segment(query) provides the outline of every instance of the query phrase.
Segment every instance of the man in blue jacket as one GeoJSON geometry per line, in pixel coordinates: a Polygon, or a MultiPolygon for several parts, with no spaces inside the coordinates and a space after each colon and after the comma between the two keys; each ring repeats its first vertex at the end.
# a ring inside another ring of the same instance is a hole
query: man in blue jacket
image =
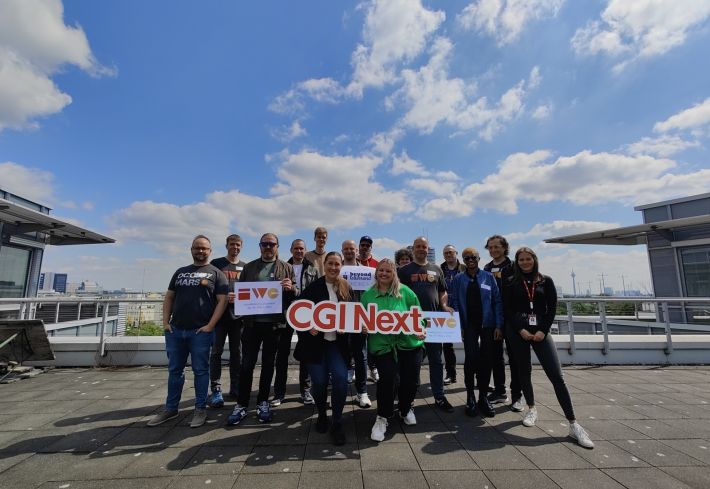
{"type": "Polygon", "coordinates": [[[480,256],[476,248],[468,247],[463,250],[462,257],[466,269],[453,279],[449,296],[449,305],[459,313],[465,353],[464,378],[467,393],[466,414],[474,417],[479,411],[482,416],[493,417],[495,413],[487,396],[494,358],[497,351],[502,348],[503,329],[504,325],[501,294],[494,276],[490,273],[478,268],[480,256]],[[474,375],[478,376],[479,399],[477,403],[474,388],[474,375]]]}

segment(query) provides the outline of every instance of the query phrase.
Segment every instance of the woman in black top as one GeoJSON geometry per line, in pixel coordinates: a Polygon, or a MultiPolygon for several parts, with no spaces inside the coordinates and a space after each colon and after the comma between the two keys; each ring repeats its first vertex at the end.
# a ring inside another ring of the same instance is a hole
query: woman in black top
{"type": "MultiPolygon", "coordinates": [[[[298,332],[298,341],[293,357],[306,364],[311,378],[312,386],[311,390],[318,412],[316,430],[324,434],[328,429],[327,406],[327,391],[329,376],[332,383],[331,397],[332,411],[331,435],[335,445],[344,445],[346,440],[341,421],[347,392],[348,333],[322,332],[315,329],[298,332]]],[[[309,300],[315,303],[326,301],[340,302],[353,300],[353,290],[340,274],[343,261],[342,256],[337,252],[328,252],[324,259],[324,275],[309,285],[300,296],[299,300],[309,300]]]]}
{"type": "Polygon", "coordinates": [[[557,295],[554,283],[550,277],[539,273],[537,256],[532,249],[523,246],[515,253],[514,273],[503,286],[504,305],[507,333],[518,370],[520,382],[528,408],[522,424],[528,427],[534,426],[537,418],[531,375],[532,371],[530,349],[533,349],[546,375],[553,385],[556,396],[569,422],[569,436],[576,440],[579,445],[588,448],[594,448],[593,443],[586,432],[576,421],[569,391],[564,380],[555,345],[549,333],[556,314],[557,295]]]}

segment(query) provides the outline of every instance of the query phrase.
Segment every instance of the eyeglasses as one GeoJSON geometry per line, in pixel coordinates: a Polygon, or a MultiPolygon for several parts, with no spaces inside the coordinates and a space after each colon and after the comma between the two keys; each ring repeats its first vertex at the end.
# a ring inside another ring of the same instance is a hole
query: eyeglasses
{"type": "Polygon", "coordinates": [[[465,261],[478,261],[480,257],[474,256],[468,255],[470,256],[464,256],[463,259],[465,261]]]}
{"type": "Polygon", "coordinates": [[[364,242],[359,244],[360,247],[368,247],[368,248],[372,247],[372,244],[364,242]]]}
{"type": "Polygon", "coordinates": [[[278,244],[273,242],[260,242],[259,245],[260,247],[265,248],[273,248],[278,246],[278,244]]]}

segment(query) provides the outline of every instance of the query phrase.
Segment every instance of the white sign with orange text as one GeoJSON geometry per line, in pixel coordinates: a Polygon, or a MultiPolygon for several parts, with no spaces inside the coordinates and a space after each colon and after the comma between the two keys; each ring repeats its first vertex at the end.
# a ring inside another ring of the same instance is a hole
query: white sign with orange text
{"type": "Polygon", "coordinates": [[[434,312],[426,311],[422,313],[426,322],[426,328],[427,334],[425,342],[430,343],[462,343],[459,314],[456,312],[452,314],[447,312],[434,312]]]}
{"type": "Polygon", "coordinates": [[[264,281],[262,282],[238,282],[234,284],[235,290],[235,297],[234,306],[236,315],[246,316],[251,315],[276,314],[282,313],[282,288],[279,281],[264,281]]]}

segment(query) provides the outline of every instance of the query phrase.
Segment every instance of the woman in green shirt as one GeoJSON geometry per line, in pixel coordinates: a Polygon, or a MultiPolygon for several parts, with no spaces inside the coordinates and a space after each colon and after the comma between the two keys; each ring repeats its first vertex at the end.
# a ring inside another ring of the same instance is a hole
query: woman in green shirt
{"type": "MultiPolygon", "coordinates": [[[[368,336],[368,352],[374,359],[380,375],[377,385],[377,417],[371,432],[371,439],[375,441],[383,441],[388,425],[388,419],[394,415],[395,379],[399,375],[398,406],[399,413],[405,425],[416,425],[416,419],[412,407],[416,391],[422,359],[422,350],[424,335],[390,334],[375,333],[368,336]]],[[[395,263],[390,259],[382,259],[376,267],[376,283],[361,296],[361,303],[366,306],[371,303],[376,304],[379,310],[400,311],[407,311],[412,307],[420,307],[418,298],[410,288],[401,284],[397,276],[395,263]]]]}

